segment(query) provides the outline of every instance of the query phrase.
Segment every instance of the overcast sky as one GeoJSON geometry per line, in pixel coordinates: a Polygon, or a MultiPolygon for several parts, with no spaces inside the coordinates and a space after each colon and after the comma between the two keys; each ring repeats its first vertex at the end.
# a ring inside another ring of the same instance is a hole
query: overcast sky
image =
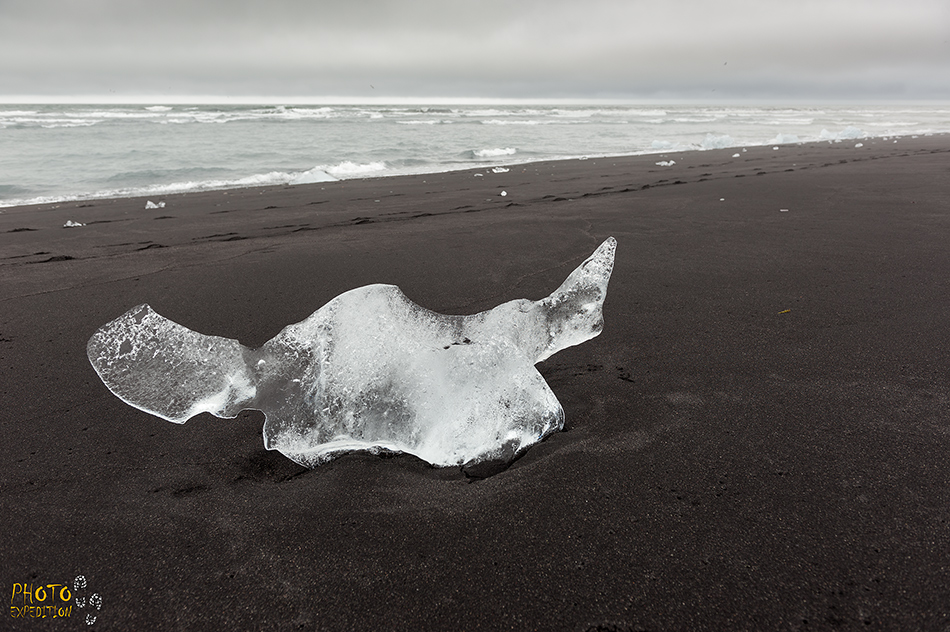
{"type": "Polygon", "coordinates": [[[950,99],[950,0],[453,0],[0,0],[0,97],[17,95],[210,96],[428,96],[608,98],[950,99]]]}

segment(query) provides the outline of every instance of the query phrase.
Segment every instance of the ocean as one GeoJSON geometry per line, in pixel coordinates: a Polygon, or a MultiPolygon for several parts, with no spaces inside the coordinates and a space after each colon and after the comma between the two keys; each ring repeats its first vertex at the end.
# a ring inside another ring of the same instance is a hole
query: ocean
{"type": "Polygon", "coordinates": [[[445,171],[546,160],[782,144],[815,141],[855,142],[871,137],[892,137],[950,132],[950,105],[836,106],[752,106],[579,103],[538,104],[481,102],[473,104],[392,104],[90,105],[0,105],[0,207],[124,196],[153,196],[190,191],[445,171]]]}

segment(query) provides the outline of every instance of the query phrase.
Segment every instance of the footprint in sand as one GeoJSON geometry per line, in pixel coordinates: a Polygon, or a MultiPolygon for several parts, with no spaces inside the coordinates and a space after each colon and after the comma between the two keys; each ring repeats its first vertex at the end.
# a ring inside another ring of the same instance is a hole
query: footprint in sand
{"type": "Polygon", "coordinates": [[[87,599],[84,595],[80,595],[80,591],[85,591],[87,584],[85,576],[79,575],[74,579],[73,586],[73,591],[75,595],[75,606],[80,610],[88,608],[85,618],[86,625],[90,626],[95,623],[102,605],[102,598],[98,593],[94,593],[87,599]]]}

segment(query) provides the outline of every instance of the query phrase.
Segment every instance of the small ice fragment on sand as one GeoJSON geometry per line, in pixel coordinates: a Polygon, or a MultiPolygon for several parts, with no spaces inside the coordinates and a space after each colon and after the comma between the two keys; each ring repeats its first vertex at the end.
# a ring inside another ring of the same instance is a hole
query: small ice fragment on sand
{"type": "Polygon", "coordinates": [[[474,177],[482,177],[485,175],[481,173],[476,173],[475,172],[474,177]]]}
{"type": "Polygon", "coordinates": [[[310,468],[348,451],[384,449],[412,454],[440,466],[510,459],[564,425],[564,409],[534,365],[561,350],[598,336],[603,327],[602,308],[614,262],[616,240],[610,237],[549,296],[538,301],[517,299],[473,316],[441,315],[418,306],[393,285],[374,284],[342,293],[300,323],[290,325],[256,351],[232,339],[199,334],[161,316],[143,303],[99,329],[87,343],[87,357],[106,386],[119,398],[137,408],[178,424],[202,412],[233,419],[241,410],[252,409],[264,412],[264,446],[310,468]]]}
{"type": "Polygon", "coordinates": [[[788,209],[780,209],[780,212],[787,212],[790,210],[788,209]]]}
{"type": "Polygon", "coordinates": [[[75,222],[71,220],[67,220],[65,224],[64,223],[64,228],[77,227],[81,227],[85,226],[85,224],[77,222],[75,222]]]}
{"type": "Polygon", "coordinates": [[[662,161],[654,163],[658,166],[671,166],[675,164],[676,164],[674,160],[671,160],[667,161],[662,161]]]}
{"type": "Polygon", "coordinates": [[[725,201],[725,198],[720,198],[720,202],[725,201]]]}
{"type": "Polygon", "coordinates": [[[736,153],[732,155],[733,158],[737,158],[741,156],[740,155],[739,153],[736,153]]]}
{"type": "Polygon", "coordinates": [[[156,204],[150,200],[146,202],[145,209],[149,210],[154,209],[164,208],[166,202],[162,201],[156,204]]]}
{"type": "Polygon", "coordinates": [[[779,150],[779,147],[777,146],[775,146],[771,149],[775,150],[779,150]]]}
{"type": "Polygon", "coordinates": [[[856,148],[860,148],[864,146],[863,143],[856,143],[854,147],[856,148]]]}
{"type": "Polygon", "coordinates": [[[507,196],[507,192],[503,190],[503,191],[500,192],[500,196],[504,197],[507,196]]]}
{"type": "Polygon", "coordinates": [[[509,171],[509,169],[507,168],[502,167],[498,166],[500,167],[494,167],[492,170],[493,173],[505,173],[509,171]]]}

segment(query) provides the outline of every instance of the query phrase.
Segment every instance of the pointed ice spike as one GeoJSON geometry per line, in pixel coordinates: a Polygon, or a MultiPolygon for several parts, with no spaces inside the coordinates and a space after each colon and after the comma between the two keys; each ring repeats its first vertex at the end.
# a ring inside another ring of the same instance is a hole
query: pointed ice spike
{"type": "Polygon", "coordinates": [[[438,466],[508,459],[563,426],[564,410],[533,365],[560,350],[597,336],[603,328],[602,308],[613,265],[616,241],[610,237],[549,296],[539,301],[518,299],[472,316],[443,316],[416,305],[395,286],[373,284],[341,294],[302,322],[289,326],[254,352],[234,340],[198,334],[162,317],[143,304],[97,330],[88,343],[89,360],[109,389],[128,404],[179,424],[202,411],[229,418],[247,407],[265,412],[264,445],[310,468],[344,451],[386,449],[411,453],[438,466]]]}
{"type": "Polygon", "coordinates": [[[560,350],[579,344],[596,336],[603,330],[602,308],[613,267],[617,241],[611,236],[589,257],[571,273],[558,289],[540,302],[551,340],[536,361],[542,361],[560,350]]]}

